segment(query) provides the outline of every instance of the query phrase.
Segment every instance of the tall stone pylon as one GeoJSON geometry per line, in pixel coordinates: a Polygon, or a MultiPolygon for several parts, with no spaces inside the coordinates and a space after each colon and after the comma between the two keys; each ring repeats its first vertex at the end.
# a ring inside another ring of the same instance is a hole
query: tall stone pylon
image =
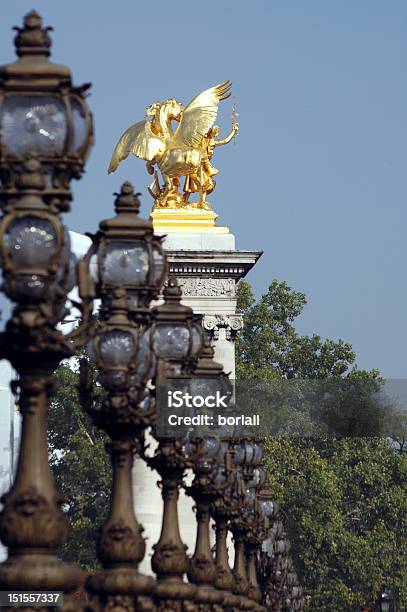
{"type": "MultiPolygon", "coordinates": [[[[233,379],[235,375],[235,339],[243,325],[242,316],[236,312],[237,296],[237,284],[253,267],[261,255],[261,251],[236,250],[235,237],[228,228],[215,225],[216,214],[198,214],[171,210],[166,214],[152,213],[155,234],[166,235],[164,243],[169,262],[170,274],[176,276],[183,292],[182,302],[192,308],[196,314],[203,314],[203,325],[213,342],[215,353],[215,360],[222,364],[226,373],[233,379]]],[[[162,509],[161,493],[156,484],[158,477],[138,458],[134,467],[134,498],[137,517],[145,529],[146,543],[146,554],[139,570],[146,574],[151,573],[152,546],[158,541],[161,527],[162,509]]],[[[195,545],[196,525],[192,499],[181,491],[178,505],[181,535],[184,543],[188,546],[188,553],[192,555],[195,545]]],[[[192,474],[187,474],[188,485],[192,474]]],[[[149,438],[151,444],[153,449],[154,443],[153,439],[149,438]]]]}

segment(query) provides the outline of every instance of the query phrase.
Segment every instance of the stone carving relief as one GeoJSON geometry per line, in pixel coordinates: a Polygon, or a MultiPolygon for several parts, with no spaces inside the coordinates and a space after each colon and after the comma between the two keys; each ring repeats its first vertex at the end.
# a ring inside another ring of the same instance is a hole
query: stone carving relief
{"type": "Polygon", "coordinates": [[[226,297],[236,297],[236,289],[235,280],[232,278],[204,278],[194,277],[184,278],[180,277],[178,281],[184,296],[199,297],[228,296],[226,297]]]}

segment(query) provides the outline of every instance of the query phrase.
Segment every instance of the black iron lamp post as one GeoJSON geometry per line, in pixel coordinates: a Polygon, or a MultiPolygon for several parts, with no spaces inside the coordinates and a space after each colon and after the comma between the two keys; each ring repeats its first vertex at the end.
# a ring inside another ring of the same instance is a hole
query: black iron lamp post
{"type": "MultiPolygon", "coordinates": [[[[231,521],[230,528],[233,535],[235,556],[233,572],[234,578],[234,594],[245,596],[247,594],[248,584],[244,551],[244,539],[246,531],[246,526],[243,517],[236,511],[231,521]]],[[[242,460],[239,455],[240,449],[238,445],[234,452],[234,463],[237,468],[235,472],[234,495],[237,502],[237,507],[241,506],[244,501],[245,489],[245,485],[244,480],[239,470],[240,465],[242,460]]]]}
{"type": "Polygon", "coordinates": [[[224,598],[222,592],[214,588],[214,584],[216,576],[216,567],[211,550],[209,529],[211,504],[217,495],[217,488],[213,481],[212,474],[220,444],[218,438],[213,434],[204,434],[196,438],[192,438],[187,444],[189,464],[193,466],[195,476],[192,485],[187,488],[187,494],[191,495],[195,502],[197,529],[195,550],[190,560],[187,575],[190,582],[198,586],[194,601],[199,604],[202,610],[211,610],[214,604],[221,604],[224,598]]]}
{"type": "Polygon", "coordinates": [[[233,609],[252,610],[258,608],[257,604],[247,597],[248,583],[244,553],[244,539],[239,527],[243,527],[243,522],[238,518],[242,510],[242,502],[244,495],[244,482],[238,470],[233,464],[233,455],[236,441],[232,440],[226,453],[225,470],[219,470],[215,478],[219,481],[218,497],[214,500],[212,512],[215,521],[216,537],[216,555],[215,559],[217,573],[215,581],[215,586],[224,592],[224,605],[233,609]],[[234,535],[235,561],[233,572],[230,568],[227,549],[227,534],[230,529],[234,535]]]}
{"type": "Polygon", "coordinates": [[[235,592],[240,595],[250,595],[253,600],[259,601],[258,592],[255,586],[256,581],[253,572],[253,562],[250,554],[247,565],[246,563],[245,552],[247,552],[245,545],[251,524],[253,520],[253,514],[256,514],[256,493],[254,488],[249,486],[250,481],[254,475],[254,469],[258,467],[262,457],[262,450],[260,445],[256,442],[244,438],[234,446],[234,451],[233,462],[238,471],[236,486],[240,489],[236,492],[243,510],[237,514],[232,521],[231,528],[233,535],[235,547],[235,563],[234,568],[235,588],[235,592]]]}
{"type": "Polygon", "coordinates": [[[116,216],[103,222],[85,259],[92,269],[96,267],[94,278],[101,305],[98,327],[89,342],[89,352],[100,373],[99,378],[106,394],[99,406],[92,403],[89,391],[91,382],[90,371],[86,361],[82,361],[82,382],[86,383],[82,392],[84,406],[98,426],[104,429],[112,440],[108,446],[113,468],[113,484],[109,517],[103,527],[98,547],[98,556],[105,569],[88,578],[87,589],[95,603],[104,610],[116,606],[123,606],[130,610],[146,605],[145,595],[153,596],[154,580],[140,574],[137,568],[145,553],[145,544],[142,534],[143,529],[135,517],[133,500],[132,471],[134,454],[144,449],[144,429],[151,424],[154,414],[154,401],[146,389],[147,382],[155,377],[156,359],[146,342],[145,331],[149,303],[158,293],[164,280],[167,266],[160,239],[152,235],[152,223],[138,218],[140,203],[130,183],[124,183],[115,201],[116,216]]]}
{"type": "MultiPolygon", "coordinates": [[[[8,359],[18,373],[18,381],[11,386],[18,395],[22,419],[22,432],[17,471],[13,487],[2,499],[4,506],[0,518],[0,534],[2,541],[9,549],[9,557],[0,567],[0,586],[2,590],[35,590],[62,591],[69,595],[77,586],[82,574],[77,566],[58,561],[55,550],[65,542],[68,529],[66,517],[61,508],[63,500],[55,491],[48,461],[46,431],[46,420],[50,397],[55,385],[52,374],[61,359],[73,354],[73,336],[64,337],[55,326],[65,315],[66,295],[75,282],[75,259],[70,250],[69,234],[60,221],[60,213],[70,209],[70,178],[79,178],[92,143],[92,120],[83,95],[88,86],[73,87],[69,69],[49,62],[50,47],[49,28],[42,28],[40,17],[33,11],[26,16],[15,40],[18,62],[0,67],[0,202],[4,214],[0,221],[0,255],[3,272],[2,290],[15,304],[12,316],[0,338],[1,357],[8,359]]],[[[80,275],[80,294],[84,301],[83,316],[87,322],[91,310],[92,284],[80,275]]]]}
{"type": "MultiPolygon", "coordinates": [[[[195,598],[196,586],[185,582],[183,578],[188,571],[189,561],[186,552],[186,546],[182,541],[179,528],[178,507],[178,499],[184,473],[189,463],[184,451],[183,439],[159,434],[157,430],[152,430],[159,443],[154,456],[147,459],[148,464],[160,474],[163,501],[164,505],[161,531],[159,541],[155,544],[151,564],[158,579],[155,591],[158,609],[182,609],[195,598]]],[[[163,293],[164,303],[151,310],[151,325],[147,331],[149,342],[158,360],[157,372],[155,380],[156,388],[166,381],[177,380],[182,385],[182,381],[188,382],[192,370],[200,354],[203,344],[203,329],[190,308],[181,304],[182,293],[175,278],[170,277],[163,293]]]]}
{"type": "Polygon", "coordinates": [[[260,602],[262,597],[257,578],[257,570],[256,566],[257,558],[257,553],[261,546],[263,541],[267,536],[267,527],[268,517],[264,514],[271,515],[269,504],[270,500],[267,494],[267,491],[263,491],[261,506],[258,497],[258,492],[264,484],[266,475],[263,469],[259,465],[262,458],[262,448],[259,442],[253,442],[245,441],[244,446],[246,459],[243,464],[246,484],[246,489],[244,499],[244,506],[242,515],[246,528],[244,536],[246,563],[247,561],[247,569],[248,587],[247,596],[258,603],[260,602]]]}
{"type": "MultiPolygon", "coordinates": [[[[188,440],[186,448],[195,476],[193,483],[187,490],[187,494],[191,495],[195,503],[197,526],[197,533],[195,550],[190,562],[188,573],[189,580],[199,586],[194,600],[204,608],[212,609],[213,605],[237,603],[229,600],[232,594],[215,588],[217,573],[217,567],[211,551],[209,531],[210,518],[213,511],[213,506],[229,483],[226,464],[227,442],[221,442],[220,437],[210,430],[200,433],[198,429],[188,440]]],[[[200,394],[204,396],[214,395],[219,392],[223,395],[231,395],[230,381],[223,371],[223,367],[214,361],[214,351],[207,336],[205,336],[203,350],[194,372],[191,383],[194,394],[200,394]]],[[[217,545],[217,557],[222,556],[224,562],[224,553],[220,551],[220,541],[217,545]]],[[[213,411],[209,411],[211,418],[215,418],[213,411]]],[[[226,547],[226,532],[224,544],[226,547]]]]}
{"type": "Polygon", "coordinates": [[[214,583],[215,587],[225,593],[224,602],[225,606],[231,606],[236,608],[240,608],[240,596],[234,595],[235,589],[234,576],[229,564],[229,559],[227,545],[227,538],[231,519],[238,511],[237,502],[237,498],[233,496],[233,492],[235,485],[236,472],[233,472],[232,465],[232,457],[229,440],[223,440],[221,443],[221,450],[218,456],[217,467],[215,468],[213,476],[214,482],[217,487],[217,495],[214,500],[211,509],[215,524],[216,543],[215,554],[216,575],[214,583]]]}

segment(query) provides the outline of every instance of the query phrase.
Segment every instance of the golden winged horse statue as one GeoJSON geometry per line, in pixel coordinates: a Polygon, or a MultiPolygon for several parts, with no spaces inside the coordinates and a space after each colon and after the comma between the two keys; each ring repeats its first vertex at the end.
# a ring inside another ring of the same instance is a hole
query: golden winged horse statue
{"type": "Polygon", "coordinates": [[[114,172],[120,163],[131,153],[147,162],[147,171],[155,177],[149,188],[149,192],[155,199],[155,208],[183,208],[188,207],[212,209],[204,197],[213,190],[216,184],[213,177],[218,172],[210,162],[215,147],[227,144],[235,135],[239,128],[238,122],[234,122],[230,133],[224,140],[215,140],[220,131],[219,127],[214,125],[220,101],[227,99],[231,94],[231,82],[227,81],[201,92],[185,107],[174,98],[161,102],[156,102],[148,107],[144,120],[134,124],[125,131],[115,148],[108,170],[109,173],[114,172]],[[199,202],[189,202],[190,193],[199,193],[199,202]],[[182,195],[178,190],[181,177],[186,177],[182,195]],[[160,171],[163,184],[161,187],[155,165],[160,171]],[[174,133],[172,121],[179,122],[174,133]]]}

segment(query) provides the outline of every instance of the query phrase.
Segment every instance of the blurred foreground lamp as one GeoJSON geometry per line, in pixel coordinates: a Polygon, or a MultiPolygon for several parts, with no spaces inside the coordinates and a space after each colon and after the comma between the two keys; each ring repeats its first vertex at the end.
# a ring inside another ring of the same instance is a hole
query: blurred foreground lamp
{"type": "MultiPolygon", "coordinates": [[[[20,303],[35,304],[42,302],[50,302],[58,304],[58,297],[63,304],[66,295],[75,284],[76,257],[70,250],[70,238],[67,230],[56,215],[49,212],[42,198],[30,194],[18,200],[14,210],[3,217],[0,229],[0,253],[4,277],[3,290],[9,298],[20,303]]],[[[25,170],[39,171],[40,167],[38,160],[30,160],[23,163],[25,170]]]]}
{"type": "Polygon", "coordinates": [[[0,180],[7,189],[15,187],[22,160],[29,158],[36,158],[41,162],[45,175],[50,198],[65,192],[66,201],[59,206],[65,211],[69,206],[70,195],[66,193],[71,177],[80,178],[93,141],[92,117],[85,100],[85,92],[90,87],[89,83],[78,87],[72,86],[70,70],[64,66],[49,62],[51,42],[49,35],[50,28],[43,28],[40,16],[34,10],[25,16],[23,28],[16,28],[15,48],[19,59],[14,63],[0,67],[0,180]]]}

